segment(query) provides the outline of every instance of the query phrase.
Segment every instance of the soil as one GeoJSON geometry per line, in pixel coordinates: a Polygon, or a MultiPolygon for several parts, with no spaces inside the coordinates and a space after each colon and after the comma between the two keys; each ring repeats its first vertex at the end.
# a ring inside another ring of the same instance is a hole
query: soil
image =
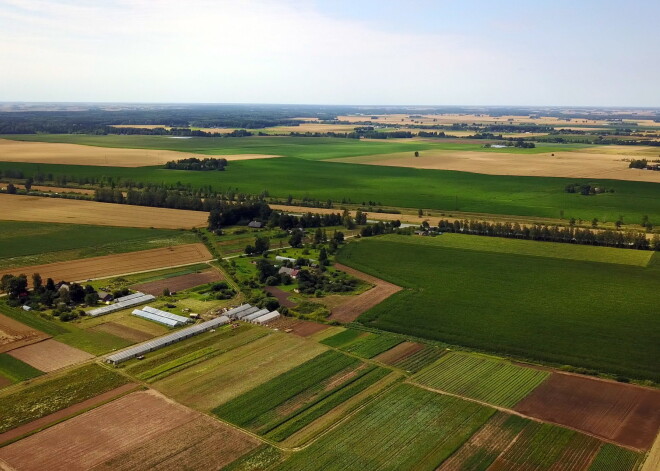
{"type": "Polygon", "coordinates": [[[133,227],[175,229],[187,229],[206,226],[208,217],[207,212],[104,203],[93,201],[19,195],[0,194],[0,205],[3,209],[0,213],[0,220],[29,221],[79,224],[88,224],[106,226],[133,227]]]}
{"type": "Polygon", "coordinates": [[[21,267],[0,271],[0,277],[7,273],[39,273],[44,279],[52,278],[56,281],[84,281],[88,279],[101,278],[155,269],[207,261],[213,258],[206,247],[200,243],[196,243],[120,254],[97,257],[25,267],[21,267]]]}
{"type": "MultiPolygon", "coordinates": [[[[209,156],[198,154],[164,150],[112,148],[63,143],[28,142],[0,139],[0,160],[14,162],[30,162],[34,163],[126,167],[136,167],[162,165],[169,161],[194,157],[202,159],[209,156]]],[[[228,161],[278,157],[273,155],[254,154],[220,155],[228,161]]]]}
{"type": "Polygon", "coordinates": [[[1,314],[0,315],[0,354],[8,351],[42,341],[50,337],[50,336],[42,332],[35,330],[30,327],[1,314]]]}
{"type": "Polygon", "coordinates": [[[402,288],[390,283],[341,264],[335,263],[334,267],[364,281],[374,285],[374,287],[359,295],[350,297],[343,303],[333,309],[329,319],[345,323],[353,321],[363,313],[370,309],[402,289],[402,288]]]}
{"type": "Polygon", "coordinates": [[[12,356],[44,372],[50,372],[78,363],[79,363],[95,357],[88,353],[52,339],[48,339],[41,342],[16,349],[7,353],[12,356]]]}
{"type": "Polygon", "coordinates": [[[652,445],[660,424],[660,391],[637,386],[559,373],[553,373],[551,377],[513,408],[519,412],[543,420],[578,429],[616,442],[623,445],[646,450],[652,445]]]}
{"type": "Polygon", "coordinates": [[[162,295],[164,289],[167,288],[172,292],[176,292],[209,283],[222,280],[223,278],[217,270],[210,270],[199,273],[195,273],[173,277],[135,285],[131,286],[132,289],[156,296],[162,295]]]}
{"type": "Polygon", "coordinates": [[[303,337],[307,337],[327,329],[331,326],[320,323],[284,316],[269,324],[269,327],[278,329],[282,331],[290,330],[296,335],[303,337]]]}
{"type": "Polygon", "coordinates": [[[89,330],[108,333],[127,340],[137,343],[148,340],[154,337],[148,333],[126,326],[112,322],[107,322],[90,328],[89,330]]]}
{"type": "Polygon", "coordinates": [[[0,376],[0,388],[2,388],[4,387],[12,384],[12,381],[5,377],[1,375],[0,376]]]}
{"type": "Polygon", "coordinates": [[[139,386],[133,383],[129,383],[91,398],[48,415],[0,434],[0,445],[44,428],[50,424],[54,424],[66,418],[109,401],[132,390],[136,389],[139,386]]]}
{"type": "Polygon", "coordinates": [[[277,299],[281,306],[289,308],[295,307],[297,304],[287,298],[292,294],[273,286],[269,286],[263,289],[271,294],[277,299]]]}
{"type": "Polygon", "coordinates": [[[389,365],[392,365],[406,358],[423,349],[425,345],[406,341],[380,354],[373,359],[389,365]]]}
{"type": "Polygon", "coordinates": [[[258,440],[213,419],[172,402],[154,391],[143,391],[130,394],[0,449],[0,458],[10,467],[23,470],[62,470],[73,471],[95,469],[219,469],[258,446],[258,440]]]}

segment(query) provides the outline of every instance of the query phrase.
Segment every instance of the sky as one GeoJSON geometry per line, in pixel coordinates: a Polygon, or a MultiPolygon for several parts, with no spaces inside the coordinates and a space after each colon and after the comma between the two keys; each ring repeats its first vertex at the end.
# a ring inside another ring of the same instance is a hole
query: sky
{"type": "Polygon", "coordinates": [[[258,103],[373,105],[524,105],[660,107],[660,1],[547,0],[246,0],[0,0],[0,101],[75,102],[258,103]]]}

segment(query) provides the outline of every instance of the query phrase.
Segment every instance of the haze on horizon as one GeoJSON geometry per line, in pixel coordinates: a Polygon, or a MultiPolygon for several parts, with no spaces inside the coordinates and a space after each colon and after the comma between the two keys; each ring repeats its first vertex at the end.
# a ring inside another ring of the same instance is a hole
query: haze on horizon
{"type": "Polygon", "coordinates": [[[223,1],[124,0],[85,2],[80,0],[0,0],[0,101],[78,102],[257,103],[400,105],[535,105],[660,107],[660,60],[660,31],[656,23],[660,13],[660,1],[642,0],[626,4],[609,0],[470,1],[382,1],[263,0],[223,1]]]}

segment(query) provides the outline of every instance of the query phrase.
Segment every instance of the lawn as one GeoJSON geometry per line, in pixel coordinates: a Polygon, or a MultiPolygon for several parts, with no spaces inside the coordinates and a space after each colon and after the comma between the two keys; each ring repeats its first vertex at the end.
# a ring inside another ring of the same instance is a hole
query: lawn
{"type": "Polygon", "coordinates": [[[394,238],[374,238],[348,244],[338,255],[338,261],[407,288],[362,315],[358,322],[377,328],[518,357],[584,367],[641,379],[660,380],[657,359],[660,355],[660,324],[657,313],[660,272],[653,261],[646,267],[583,261],[427,245],[421,237],[398,236],[394,238]]]}
{"type": "Polygon", "coordinates": [[[511,408],[530,393],[549,376],[548,372],[514,365],[508,362],[484,356],[464,353],[452,352],[441,357],[438,361],[415,376],[413,380],[418,383],[433,388],[497,405],[511,408]]]}
{"type": "Polygon", "coordinates": [[[128,181],[174,185],[180,182],[190,184],[193,188],[210,187],[218,191],[234,191],[238,193],[260,194],[267,189],[270,196],[285,199],[290,195],[297,199],[309,198],[325,201],[360,203],[374,201],[386,206],[511,215],[558,218],[562,210],[565,217],[587,220],[614,221],[623,216],[625,222],[640,222],[643,215],[649,215],[653,223],[660,213],[660,184],[654,183],[611,180],[485,175],[466,172],[387,167],[306,160],[288,157],[273,159],[233,161],[226,172],[204,172],[168,170],[156,167],[126,168],[0,162],[0,170],[22,170],[25,176],[35,175],[37,172],[76,177],[100,177],[113,178],[115,182],[128,181]],[[574,183],[589,184],[613,189],[615,192],[589,196],[565,193],[565,185],[574,183]]]}
{"type": "Polygon", "coordinates": [[[196,236],[190,232],[169,230],[114,227],[28,222],[0,221],[0,268],[7,268],[49,263],[60,261],[69,260],[158,248],[167,246],[198,242],[196,236]]]}
{"type": "Polygon", "coordinates": [[[490,418],[494,410],[477,404],[423,390],[403,383],[379,399],[369,404],[345,422],[309,446],[296,453],[275,469],[303,471],[308,470],[399,470],[404,469],[433,470],[457,449],[480,427],[490,418]]]}
{"type": "Polygon", "coordinates": [[[3,405],[0,409],[0,433],[14,428],[103,393],[127,383],[129,381],[124,377],[95,364],[91,364],[55,377],[49,376],[43,380],[20,386],[20,389],[13,389],[10,393],[0,394],[0,401],[3,405]]]}

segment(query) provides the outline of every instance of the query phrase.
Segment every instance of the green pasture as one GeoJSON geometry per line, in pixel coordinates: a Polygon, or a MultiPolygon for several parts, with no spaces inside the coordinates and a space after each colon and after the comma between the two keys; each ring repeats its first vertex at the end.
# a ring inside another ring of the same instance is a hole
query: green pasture
{"type": "Polygon", "coordinates": [[[428,246],[421,237],[393,236],[389,238],[374,238],[348,244],[338,253],[337,260],[406,288],[362,315],[358,320],[366,325],[399,333],[525,358],[584,367],[641,379],[660,380],[658,367],[660,328],[657,313],[660,272],[654,266],[644,267],[474,250],[469,248],[428,246]]]}
{"type": "Polygon", "coordinates": [[[618,220],[621,215],[625,223],[639,223],[644,215],[648,215],[653,223],[660,219],[660,184],[656,183],[611,180],[487,175],[464,172],[375,166],[287,158],[233,161],[226,172],[176,171],[156,167],[124,168],[0,162],[0,170],[21,170],[26,177],[40,173],[82,178],[99,177],[111,178],[121,186],[121,181],[128,181],[170,185],[187,184],[194,188],[210,187],[217,191],[230,191],[257,194],[268,191],[269,196],[284,199],[290,195],[297,199],[309,198],[324,201],[328,200],[358,203],[376,201],[386,206],[442,210],[450,214],[454,211],[556,218],[563,212],[565,218],[574,218],[589,221],[596,217],[601,222],[618,220]],[[589,196],[565,192],[564,186],[575,183],[595,185],[613,189],[615,193],[605,193],[589,196]]]}

